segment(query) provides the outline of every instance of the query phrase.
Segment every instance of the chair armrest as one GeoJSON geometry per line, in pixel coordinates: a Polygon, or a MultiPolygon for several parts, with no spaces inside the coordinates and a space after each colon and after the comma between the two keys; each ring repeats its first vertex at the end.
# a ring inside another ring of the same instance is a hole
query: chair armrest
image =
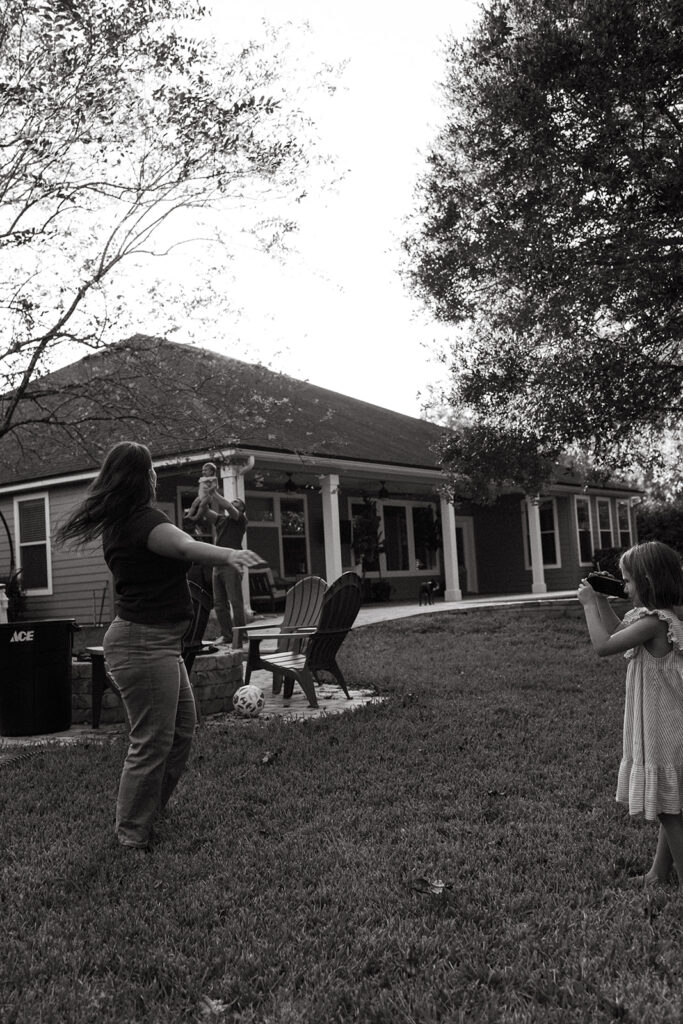
{"type": "Polygon", "coordinates": [[[261,634],[251,637],[247,634],[248,639],[251,641],[259,641],[265,639],[280,639],[284,637],[303,637],[315,634],[318,631],[314,628],[300,627],[292,631],[267,634],[261,634]]]}
{"type": "Polygon", "coordinates": [[[345,634],[350,633],[353,627],[348,627],[336,629],[332,629],[316,630],[317,634],[321,636],[331,636],[341,634],[345,634]]]}
{"type": "Polygon", "coordinates": [[[291,637],[300,638],[314,635],[319,631],[315,628],[309,627],[299,627],[285,632],[280,632],[268,638],[280,639],[278,638],[291,637]]]}
{"type": "Polygon", "coordinates": [[[249,634],[253,632],[264,630],[271,630],[277,627],[277,623],[270,622],[266,624],[254,626],[250,625],[245,627],[233,627],[233,634],[237,631],[249,634]]]}

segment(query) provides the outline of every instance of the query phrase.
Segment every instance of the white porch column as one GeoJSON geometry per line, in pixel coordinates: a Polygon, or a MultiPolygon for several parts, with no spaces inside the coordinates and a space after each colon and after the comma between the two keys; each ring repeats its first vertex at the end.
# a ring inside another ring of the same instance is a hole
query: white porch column
{"type": "MultiPolygon", "coordinates": [[[[223,492],[224,497],[231,501],[239,498],[246,503],[245,495],[244,476],[254,465],[254,457],[235,454],[227,457],[220,467],[220,475],[222,480],[223,492]]],[[[248,571],[242,573],[242,588],[245,612],[248,619],[253,618],[254,614],[250,604],[249,578],[248,571]]],[[[246,533],[241,546],[246,548],[246,533]]]]}
{"type": "Polygon", "coordinates": [[[221,464],[220,469],[224,496],[231,501],[239,498],[246,503],[245,497],[244,474],[254,467],[254,456],[244,456],[232,455],[227,458],[225,462],[221,464]]]}
{"type": "Polygon", "coordinates": [[[541,538],[539,506],[539,496],[531,497],[526,495],[526,502],[529,531],[530,554],[532,570],[532,593],[547,593],[547,587],[544,576],[543,557],[541,538]]]}
{"type": "Polygon", "coordinates": [[[321,488],[324,534],[325,569],[328,585],[342,575],[342,562],[340,532],[339,504],[338,500],[339,478],[337,473],[321,476],[321,488]]]}
{"type": "Polygon", "coordinates": [[[455,521],[454,504],[441,497],[440,505],[442,528],[443,552],[445,583],[444,601],[462,601],[462,596],[459,579],[457,540],[455,521]]]}

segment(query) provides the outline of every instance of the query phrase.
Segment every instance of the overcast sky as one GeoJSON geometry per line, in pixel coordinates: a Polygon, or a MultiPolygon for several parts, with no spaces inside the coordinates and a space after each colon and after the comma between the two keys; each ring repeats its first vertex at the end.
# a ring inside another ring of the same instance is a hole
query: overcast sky
{"type": "Polygon", "coordinates": [[[416,416],[422,404],[416,395],[443,372],[431,359],[422,343],[445,336],[407,295],[398,275],[399,240],[404,233],[403,220],[412,210],[415,181],[441,117],[437,84],[443,74],[442,40],[451,32],[460,36],[478,12],[471,0],[423,0],[418,4],[353,0],[335,5],[317,0],[250,0],[247,5],[216,2],[215,26],[218,33],[258,33],[260,18],[273,23],[307,21],[311,29],[305,45],[326,61],[348,60],[333,102],[328,102],[320,129],[324,145],[335,154],[346,177],[338,187],[301,204],[298,256],[283,266],[263,260],[252,264],[247,258],[237,270],[236,283],[243,312],[238,321],[225,327],[230,340],[206,339],[209,346],[248,360],[259,358],[290,374],[331,389],[416,416]]]}

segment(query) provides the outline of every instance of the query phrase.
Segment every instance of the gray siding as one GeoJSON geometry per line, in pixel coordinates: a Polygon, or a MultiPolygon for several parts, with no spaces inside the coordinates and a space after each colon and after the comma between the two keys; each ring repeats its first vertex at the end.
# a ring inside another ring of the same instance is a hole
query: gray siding
{"type": "MultiPolygon", "coordinates": [[[[8,540],[4,526],[0,521],[0,576],[5,577],[9,574],[10,564],[10,549],[8,540]]],[[[13,502],[11,498],[4,497],[0,497],[0,509],[6,521],[12,537],[12,543],[14,543],[14,538],[13,502]]]]}
{"type": "MultiPolygon", "coordinates": [[[[90,624],[98,617],[103,591],[106,585],[107,591],[102,614],[103,622],[109,622],[113,616],[112,586],[111,577],[103,558],[99,541],[79,549],[56,548],[51,538],[50,551],[52,574],[52,594],[26,595],[25,618],[74,618],[81,624],[90,624]]],[[[49,493],[50,537],[54,537],[58,525],[83,497],[85,485],[55,488],[49,493]]],[[[16,529],[13,499],[2,497],[0,507],[8,523],[13,540],[16,545],[16,529]]],[[[9,548],[3,527],[0,534],[0,576],[9,571],[9,548]]],[[[31,492],[22,492],[22,497],[31,497],[31,492]]],[[[36,494],[42,490],[36,487],[36,494]]]]}

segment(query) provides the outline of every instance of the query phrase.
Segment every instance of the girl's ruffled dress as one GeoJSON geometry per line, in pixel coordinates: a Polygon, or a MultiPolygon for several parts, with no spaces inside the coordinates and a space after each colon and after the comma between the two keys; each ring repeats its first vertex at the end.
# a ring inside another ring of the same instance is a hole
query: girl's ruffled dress
{"type": "Polygon", "coordinates": [[[668,624],[668,640],[674,647],[665,657],[655,658],[642,646],[625,651],[628,661],[623,736],[623,756],[619,770],[616,797],[618,802],[628,805],[630,814],[643,814],[648,819],[655,819],[658,813],[680,814],[683,804],[683,622],[673,612],[636,607],[627,613],[623,620],[625,626],[653,613],[668,624]]]}

